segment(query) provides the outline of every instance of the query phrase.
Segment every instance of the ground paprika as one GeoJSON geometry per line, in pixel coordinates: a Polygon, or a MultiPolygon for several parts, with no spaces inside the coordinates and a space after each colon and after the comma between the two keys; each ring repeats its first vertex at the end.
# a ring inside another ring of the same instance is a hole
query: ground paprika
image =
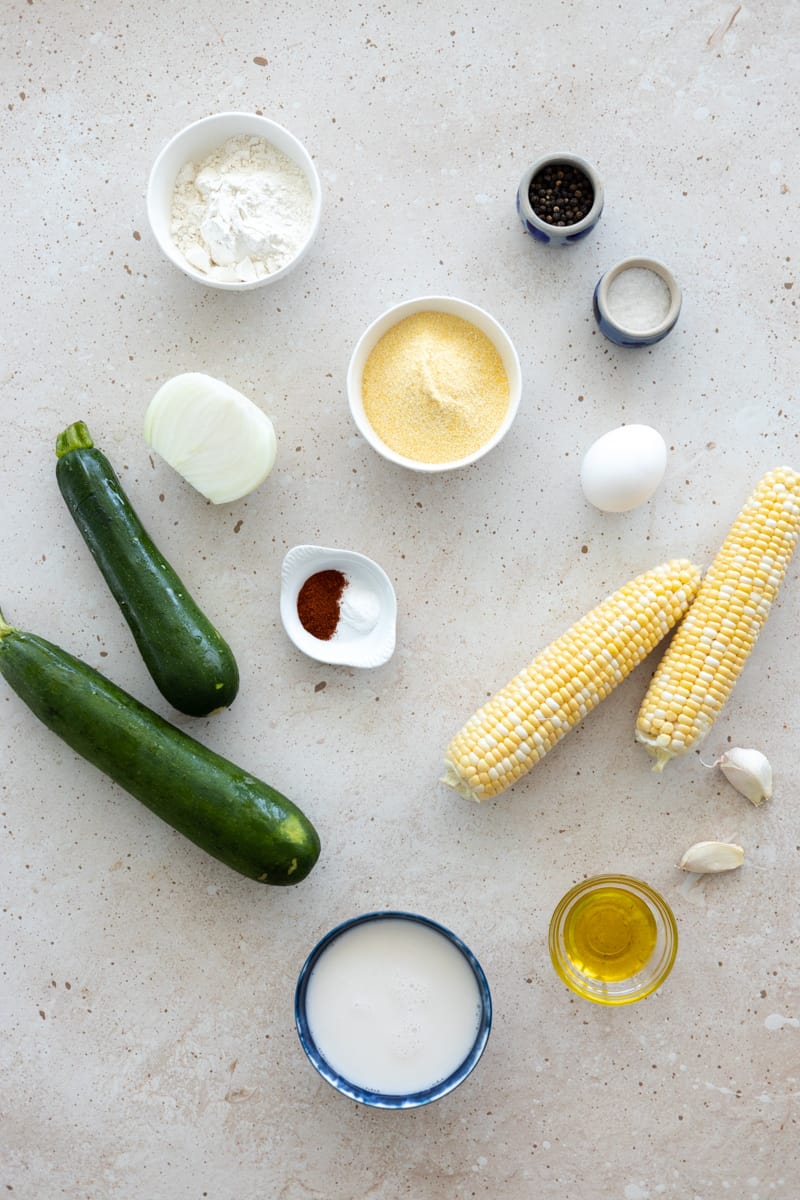
{"type": "Polygon", "coordinates": [[[347,578],[340,570],[328,569],[313,574],[303,584],[297,597],[297,610],[299,619],[305,630],[318,640],[329,640],[335,632],[339,622],[341,598],[347,583],[347,578]]]}

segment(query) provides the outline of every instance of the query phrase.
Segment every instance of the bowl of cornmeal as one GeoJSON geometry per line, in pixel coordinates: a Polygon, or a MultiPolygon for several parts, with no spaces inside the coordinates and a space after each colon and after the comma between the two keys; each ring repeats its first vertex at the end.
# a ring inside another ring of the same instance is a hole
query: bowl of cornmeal
{"type": "Polygon", "coordinates": [[[353,421],[367,442],[388,461],[421,472],[439,472],[457,469],[476,462],[500,442],[512,426],[521,398],[521,371],[518,355],[508,334],[488,312],[464,300],[445,296],[426,296],[409,300],[386,311],[365,330],[352,353],[347,375],[347,393],[353,421]]]}

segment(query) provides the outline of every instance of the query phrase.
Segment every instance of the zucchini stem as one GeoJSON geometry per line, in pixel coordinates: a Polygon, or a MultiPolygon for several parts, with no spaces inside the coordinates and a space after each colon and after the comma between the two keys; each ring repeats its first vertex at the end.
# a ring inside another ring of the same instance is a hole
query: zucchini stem
{"type": "Polygon", "coordinates": [[[94,447],[93,440],[86,425],[83,421],[77,421],[69,426],[56,437],[56,455],[59,459],[72,450],[81,449],[90,449],[94,447]]]}
{"type": "Polygon", "coordinates": [[[0,610],[0,638],[2,638],[13,632],[13,627],[7,624],[0,610]]]}

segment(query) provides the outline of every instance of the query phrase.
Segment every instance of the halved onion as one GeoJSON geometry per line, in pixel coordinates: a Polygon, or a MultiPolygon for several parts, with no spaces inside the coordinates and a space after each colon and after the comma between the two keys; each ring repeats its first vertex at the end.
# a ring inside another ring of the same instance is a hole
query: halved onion
{"type": "Polygon", "coordinates": [[[214,504],[235,501],[252,492],[271,472],[276,456],[276,438],[272,422],[256,404],[224,382],[199,372],[191,372],[176,376],[164,383],[150,402],[145,416],[144,433],[146,442],[193,487],[214,504]]]}

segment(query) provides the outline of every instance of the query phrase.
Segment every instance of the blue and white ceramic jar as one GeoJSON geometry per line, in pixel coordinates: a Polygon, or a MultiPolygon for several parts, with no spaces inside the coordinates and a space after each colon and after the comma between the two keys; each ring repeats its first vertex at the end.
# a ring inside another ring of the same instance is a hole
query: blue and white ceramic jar
{"type": "Polygon", "coordinates": [[[596,284],[593,300],[594,316],[601,331],[611,342],[624,347],[644,347],[653,345],[663,339],[675,326],[680,312],[682,299],[680,288],[672,271],[658,260],[637,256],[622,260],[607,271],[596,284]]]}
{"type": "Polygon", "coordinates": [[[347,1098],[372,1108],[410,1110],[442,1098],[466,1080],[477,1064],[487,1044],[492,1024],[492,1002],[487,979],[472,951],[448,929],[430,918],[403,911],[386,910],[362,914],[338,924],[315,945],[301,969],[295,993],[295,1021],[302,1048],[319,1075],[347,1098]]]}
{"type": "Polygon", "coordinates": [[[584,238],[596,225],[603,209],[604,191],[602,182],[594,166],[585,159],[573,153],[563,152],[548,154],[537,159],[525,172],[518,188],[516,200],[517,211],[525,231],[539,242],[555,245],[569,245],[584,238]],[[544,173],[560,168],[567,168],[568,174],[583,184],[590,197],[588,210],[577,219],[567,219],[567,223],[559,223],[565,218],[561,214],[537,212],[536,207],[537,180],[542,180],[544,173]]]}

